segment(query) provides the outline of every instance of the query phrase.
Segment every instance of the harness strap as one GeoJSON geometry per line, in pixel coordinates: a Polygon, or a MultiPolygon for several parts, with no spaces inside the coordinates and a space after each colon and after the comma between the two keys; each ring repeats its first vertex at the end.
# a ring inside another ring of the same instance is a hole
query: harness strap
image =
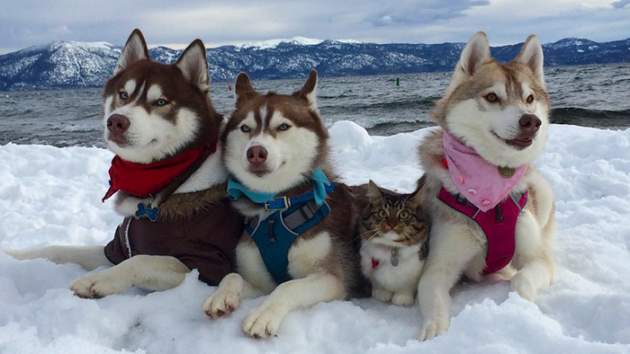
{"type": "Polygon", "coordinates": [[[160,191],[146,204],[142,202],[138,203],[135,215],[136,219],[146,218],[153,222],[157,221],[159,214],[159,205],[165,201],[199,169],[207,159],[211,155],[217,150],[217,143],[212,146],[206,145],[203,152],[199,157],[185,172],[177,176],[169,185],[167,185],[164,189],[160,191]]]}
{"type": "Polygon", "coordinates": [[[331,208],[326,202],[319,207],[313,199],[301,205],[292,205],[289,209],[273,211],[263,218],[256,217],[246,220],[245,231],[255,242],[265,265],[274,280],[278,284],[288,281],[291,277],[288,272],[288,251],[296,239],[310,229],[317,225],[330,214],[331,208]]]}
{"type": "MultiPolygon", "coordinates": [[[[300,204],[314,200],[315,196],[315,192],[312,190],[297,196],[291,197],[284,196],[264,203],[264,208],[267,210],[281,210],[288,209],[292,205],[296,205],[300,204]]],[[[324,186],[326,194],[332,193],[335,189],[335,183],[331,183],[324,186]]]]}
{"type": "Polygon", "coordinates": [[[497,205],[494,210],[482,211],[464,198],[459,195],[452,194],[442,187],[437,197],[448,206],[472,219],[479,225],[487,240],[486,265],[484,273],[488,274],[493,273],[503,268],[510,263],[514,255],[516,244],[516,224],[519,216],[527,203],[528,197],[528,192],[523,193],[520,197],[512,196],[497,205]]]}

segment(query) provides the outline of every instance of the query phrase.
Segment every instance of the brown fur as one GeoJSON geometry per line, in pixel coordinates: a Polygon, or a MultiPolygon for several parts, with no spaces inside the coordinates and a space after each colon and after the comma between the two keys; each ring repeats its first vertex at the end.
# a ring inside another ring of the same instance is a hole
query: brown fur
{"type": "Polygon", "coordinates": [[[250,112],[254,112],[258,128],[251,131],[250,137],[260,133],[264,121],[265,131],[274,136],[278,132],[272,131],[273,127],[269,127],[269,123],[274,111],[279,111],[297,126],[309,129],[317,134],[321,142],[318,151],[319,158],[313,162],[313,169],[317,165],[322,165],[329,178],[334,175],[327,160],[329,153],[327,143],[329,137],[328,132],[319,114],[310,107],[305,94],[311,91],[315,84],[314,79],[311,75],[303,88],[290,95],[282,95],[271,92],[262,95],[255,91],[246,75],[242,74],[237,78],[236,89],[238,97],[235,110],[232,114],[226,126],[222,137],[223,147],[225,148],[225,139],[230,132],[237,129],[250,112]],[[268,114],[262,118],[259,113],[262,106],[268,107],[268,114]]]}
{"type": "MultiPolygon", "coordinates": [[[[172,155],[175,155],[188,148],[207,144],[213,146],[218,140],[222,116],[216,112],[211,102],[207,91],[203,91],[190,81],[185,79],[181,70],[174,64],[161,64],[148,59],[144,59],[133,63],[126,68],[120,71],[106,82],[103,93],[103,97],[113,97],[110,109],[113,110],[124,103],[118,93],[124,88],[124,84],[131,79],[135,80],[137,84],[134,92],[129,92],[129,102],[138,99],[138,103],[148,112],[159,111],[164,118],[172,121],[176,119],[178,108],[186,108],[192,110],[200,117],[199,126],[196,137],[191,143],[181,148],[172,155]],[[164,97],[171,103],[161,107],[154,106],[154,102],[147,102],[147,90],[154,84],[160,85],[164,97]]],[[[188,50],[196,45],[204,46],[200,40],[196,40],[186,49],[188,50]]]]}
{"type": "Polygon", "coordinates": [[[227,197],[226,192],[226,184],[220,184],[204,190],[195,192],[173,194],[165,201],[160,206],[159,221],[171,221],[183,219],[190,219],[197,214],[208,210],[218,204],[227,197]]]}
{"type": "MultiPolygon", "coordinates": [[[[313,71],[303,88],[290,95],[283,95],[270,92],[263,95],[256,92],[245,75],[241,74],[237,79],[236,88],[238,97],[236,107],[227,124],[222,138],[224,149],[226,145],[225,141],[229,133],[239,128],[240,124],[250,112],[254,112],[259,128],[249,133],[253,136],[260,132],[263,120],[269,122],[274,111],[278,110],[297,126],[306,128],[314,132],[319,137],[318,156],[314,161],[311,169],[322,168],[332,182],[336,182],[336,189],[325,198],[331,209],[331,213],[320,223],[300,236],[295,242],[311,239],[322,232],[328,232],[333,240],[334,247],[331,252],[319,266],[326,272],[341,278],[351,296],[367,295],[365,285],[361,280],[359,261],[357,255],[360,244],[357,236],[359,212],[355,195],[348,186],[338,182],[335,173],[328,161],[328,132],[318,112],[310,105],[306,95],[312,91],[316,83],[316,73],[313,71]],[[263,106],[267,107],[268,114],[263,118],[258,113],[263,106]]],[[[301,194],[312,188],[311,182],[307,182],[276,194],[290,197],[301,194]]],[[[249,209],[258,207],[244,198],[236,202],[237,207],[245,205],[249,209]]],[[[253,242],[248,235],[244,233],[240,242],[253,242]]],[[[269,125],[265,124],[266,133],[274,134],[269,125]]]]}
{"type": "MultiPolygon", "coordinates": [[[[474,75],[459,85],[455,90],[438,101],[432,113],[433,120],[442,127],[446,129],[446,117],[448,114],[448,107],[452,107],[455,103],[471,99],[479,100],[484,99],[478,95],[483,91],[491,87],[498,82],[504,82],[507,90],[507,94],[510,99],[507,101],[498,103],[503,107],[513,103],[514,100],[523,100],[522,93],[522,89],[520,83],[526,81],[532,83],[531,89],[534,93],[535,99],[544,101],[549,107],[549,98],[543,83],[539,82],[534,74],[529,67],[514,60],[508,63],[500,63],[495,60],[491,60],[482,64],[479,69],[474,75]]],[[[482,105],[478,106],[483,110],[482,105]]]]}

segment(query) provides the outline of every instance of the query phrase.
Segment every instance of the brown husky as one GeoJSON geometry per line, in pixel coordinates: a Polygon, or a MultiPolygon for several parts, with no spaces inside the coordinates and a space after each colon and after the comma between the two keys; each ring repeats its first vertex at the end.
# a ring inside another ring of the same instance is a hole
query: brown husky
{"type": "Polygon", "coordinates": [[[314,70],[302,89],[292,95],[260,94],[255,91],[246,75],[240,74],[236,82],[236,109],[229,121],[223,136],[225,165],[234,178],[228,184],[228,192],[236,200],[232,203],[248,220],[248,225],[237,247],[236,256],[238,273],[229,274],[221,282],[217,290],[204,304],[204,311],[212,318],[218,318],[236,310],[242,299],[260,294],[269,294],[265,302],[252,312],[242,324],[245,334],[258,338],[276,335],[285,316],[290,311],[322,302],[346,298],[357,285],[360,273],[355,236],[358,214],[348,187],[334,182],[335,175],[328,163],[328,133],[318,112],[315,99],[317,76],[314,70]]]}
{"type": "Polygon", "coordinates": [[[115,210],[125,218],[116,231],[114,239],[107,246],[79,247],[52,246],[39,250],[10,252],[20,259],[46,258],[58,263],[76,263],[89,270],[104,266],[115,265],[107,269],[87,275],[72,283],[72,290],[80,297],[96,298],[124,291],[133,286],[154,290],[163,290],[177,286],[191,269],[198,269],[201,280],[214,285],[232,269],[232,253],[242,229],[242,219],[229,205],[224,193],[227,174],[223,166],[220,151],[216,152],[222,120],[221,116],[215,112],[207,96],[209,82],[205,49],[201,40],[196,40],[187,47],[175,64],[167,65],[151,61],[143,34],[138,30],[134,30],[123,49],[113,76],[106,84],[104,92],[104,137],[109,149],[116,154],[110,170],[111,186],[104,199],[116,193],[115,210]]]}

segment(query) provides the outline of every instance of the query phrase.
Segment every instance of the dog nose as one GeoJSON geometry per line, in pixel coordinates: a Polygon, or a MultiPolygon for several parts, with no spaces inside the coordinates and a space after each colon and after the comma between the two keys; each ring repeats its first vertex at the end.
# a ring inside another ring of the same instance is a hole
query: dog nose
{"type": "Polygon", "coordinates": [[[524,114],[519,120],[519,124],[522,132],[529,134],[527,135],[532,135],[536,133],[540,127],[542,122],[536,115],[530,114],[524,114]]]}
{"type": "Polygon", "coordinates": [[[122,115],[118,114],[114,114],[107,119],[107,127],[110,132],[114,134],[119,135],[125,133],[130,126],[130,122],[128,118],[122,115]]]}
{"type": "Polygon", "coordinates": [[[268,153],[266,149],[264,147],[257,145],[258,146],[253,146],[248,149],[247,152],[247,158],[250,163],[256,165],[264,163],[266,161],[268,153]]]}

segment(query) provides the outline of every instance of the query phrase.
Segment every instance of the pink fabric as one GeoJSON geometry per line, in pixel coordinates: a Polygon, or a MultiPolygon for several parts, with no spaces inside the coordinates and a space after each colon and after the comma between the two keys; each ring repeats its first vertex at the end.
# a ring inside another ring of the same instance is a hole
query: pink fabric
{"type": "Polygon", "coordinates": [[[516,169],[512,177],[505,177],[501,175],[497,166],[493,165],[485,160],[473,149],[469,147],[444,130],[443,135],[443,146],[449,174],[452,181],[461,195],[482,211],[485,212],[493,208],[508,197],[509,193],[518,183],[527,171],[527,166],[522,166],[516,169]]]}

